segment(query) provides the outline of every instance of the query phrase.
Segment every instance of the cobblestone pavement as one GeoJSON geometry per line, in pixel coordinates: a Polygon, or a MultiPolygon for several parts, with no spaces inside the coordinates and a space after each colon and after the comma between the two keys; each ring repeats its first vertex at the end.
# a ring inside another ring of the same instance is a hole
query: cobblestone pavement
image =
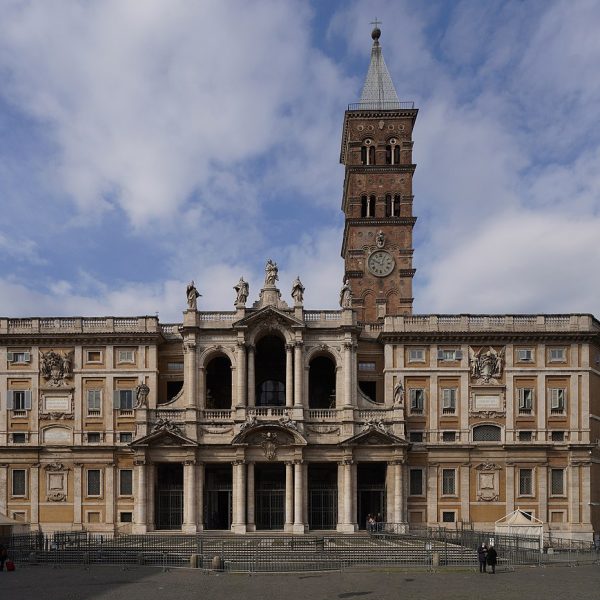
{"type": "Polygon", "coordinates": [[[501,572],[494,576],[481,574],[473,570],[434,572],[412,571],[386,571],[251,575],[203,572],[198,570],[176,569],[165,572],[157,568],[137,568],[125,571],[117,567],[66,568],[30,567],[25,566],[12,573],[0,572],[0,591],[2,597],[18,600],[163,600],[169,599],[184,600],[207,598],[214,600],[258,599],[263,600],[296,600],[308,598],[312,600],[357,599],[371,600],[426,599],[445,600],[479,598],[494,600],[567,598],[571,600],[598,598],[600,587],[600,566],[571,567],[522,568],[512,572],[501,572]]]}

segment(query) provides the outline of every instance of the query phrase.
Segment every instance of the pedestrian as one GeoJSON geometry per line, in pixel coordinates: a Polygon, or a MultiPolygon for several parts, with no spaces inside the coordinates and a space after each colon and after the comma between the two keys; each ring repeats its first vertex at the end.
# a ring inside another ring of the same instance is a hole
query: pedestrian
{"type": "Polygon", "coordinates": [[[5,562],[7,559],[7,551],[6,547],[2,544],[0,544],[0,571],[3,571],[5,562]]]}
{"type": "Polygon", "coordinates": [[[486,569],[487,551],[488,553],[487,546],[483,542],[480,547],[479,546],[477,551],[479,564],[479,573],[487,573],[486,569]]]}
{"type": "Polygon", "coordinates": [[[367,519],[367,531],[369,532],[373,532],[375,528],[375,520],[372,514],[368,514],[367,519]]]}
{"type": "Polygon", "coordinates": [[[376,530],[379,532],[381,532],[383,528],[383,519],[381,513],[377,513],[377,515],[375,519],[376,526],[376,530]]]}
{"type": "Polygon", "coordinates": [[[487,553],[487,562],[491,567],[491,574],[495,574],[495,570],[497,562],[497,553],[494,547],[495,546],[490,546],[487,553]]]}

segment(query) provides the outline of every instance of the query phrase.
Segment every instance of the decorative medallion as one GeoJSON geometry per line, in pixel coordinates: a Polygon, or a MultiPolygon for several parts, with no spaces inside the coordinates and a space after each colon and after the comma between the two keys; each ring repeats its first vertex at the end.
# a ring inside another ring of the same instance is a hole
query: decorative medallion
{"type": "Polygon", "coordinates": [[[47,380],[48,385],[55,387],[65,385],[64,379],[72,378],[73,352],[67,352],[64,355],[54,351],[48,352],[40,352],[40,371],[44,379],[47,380]]]}
{"type": "Polygon", "coordinates": [[[492,380],[496,380],[502,376],[503,370],[505,348],[502,348],[499,352],[490,346],[488,351],[484,352],[482,347],[476,352],[469,346],[469,360],[471,377],[483,383],[488,383],[492,380]]]}
{"type": "Polygon", "coordinates": [[[273,460],[276,458],[277,446],[277,434],[273,432],[267,432],[263,434],[263,440],[260,445],[263,449],[265,456],[268,460],[273,460]]]}

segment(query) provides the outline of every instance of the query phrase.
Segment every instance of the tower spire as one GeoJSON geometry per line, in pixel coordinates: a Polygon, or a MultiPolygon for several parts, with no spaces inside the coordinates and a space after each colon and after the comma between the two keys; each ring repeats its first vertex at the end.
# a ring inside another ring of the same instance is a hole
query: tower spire
{"type": "Polygon", "coordinates": [[[373,40],[370,63],[360,100],[360,109],[392,109],[399,107],[399,99],[384,59],[379,41],[381,35],[381,31],[378,26],[381,22],[376,19],[372,24],[375,25],[371,35],[373,40]]]}

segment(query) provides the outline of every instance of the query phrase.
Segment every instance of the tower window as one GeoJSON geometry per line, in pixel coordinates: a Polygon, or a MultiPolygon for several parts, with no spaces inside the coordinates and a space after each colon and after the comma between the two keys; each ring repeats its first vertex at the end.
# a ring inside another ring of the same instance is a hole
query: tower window
{"type": "Polygon", "coordinates": [[[391,138],[386,148],[386,164],[396,165],[400,163],[400,147],[396,138],[391,138]]]}
{"type": "Polygon", "coordinates": [[[375,215],[375,207],[376,199],[375,195],[371,195],[369,198],[369,204],[368,217],[374,217],[375,215]]]}
{"type": "Polygon", "coordinates": [[[363,141],[363,145],[361,148],[361,161],[363,165],[375,165],[375,148],[371,139],[367,139],[363,141]]]}
{"type": "Polygon", "coordinates": [[[361,196],[361,217],[363,217],[364,218],[368,216],[368,199],[366,195],[361,196]]]}

